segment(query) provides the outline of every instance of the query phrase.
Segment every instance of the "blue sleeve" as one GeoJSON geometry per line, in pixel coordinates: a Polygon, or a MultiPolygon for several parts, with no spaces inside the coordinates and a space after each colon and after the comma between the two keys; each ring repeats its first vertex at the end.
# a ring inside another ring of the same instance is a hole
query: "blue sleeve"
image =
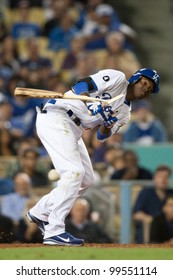
{"type": "Polygon", "coordinates": [[[78,95],[79,95],[83,92],[85,92],[90,93],[98,90],[97,86],[93,79],[90,77],[85,77],[87,78],[83,78],[79,80],[74,84],[73,84],[71,88],[74,93],[78,95]]]}
{"type": "Polygon", "coordinates": [[[87,83],[82,81],[80,82],[79,82],[75,84],[74,83],[73,89],[76,95],[80,95],[82,92],[86,92],[89,93],[89,88],[87,83]]]}

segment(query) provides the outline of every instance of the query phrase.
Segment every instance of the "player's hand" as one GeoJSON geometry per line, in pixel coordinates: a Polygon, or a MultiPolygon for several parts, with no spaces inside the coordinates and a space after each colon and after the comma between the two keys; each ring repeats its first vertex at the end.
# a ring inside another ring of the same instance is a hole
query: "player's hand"
{"type": "Polygon", "coordinates": [[[104,125],[108,128],[112,128],[112,127],[118,119],[114,116],[113,116],[110,114],[107,119],[108,120],[104,121],[104,125]]]}
{"type": "Polygon", "coordinates": [[[87,104],[87,106],[88,110],[92,113],[90,114],[93,115],[93,116],[103,111],[103,106],[102,108],[101,102],[97,101],[99,102],[95,102],[87,104]]]}

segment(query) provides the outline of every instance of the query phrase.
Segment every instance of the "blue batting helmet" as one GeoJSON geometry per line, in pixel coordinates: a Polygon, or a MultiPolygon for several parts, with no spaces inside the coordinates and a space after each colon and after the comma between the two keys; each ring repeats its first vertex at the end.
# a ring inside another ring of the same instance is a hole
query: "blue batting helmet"
{"type": "Polygon", "coordinates": [[[131,78],[128,79],[129,83],[133,84],[137,82],[142,76],[146,77],[152,80],[154,83],[155,84],[154,93],[158,93],[159,89],[159,85],[160,77],[156,71],[152,69],[148,68],[144,68],[142,69],[141,69],[134,73],[131,78]]]}

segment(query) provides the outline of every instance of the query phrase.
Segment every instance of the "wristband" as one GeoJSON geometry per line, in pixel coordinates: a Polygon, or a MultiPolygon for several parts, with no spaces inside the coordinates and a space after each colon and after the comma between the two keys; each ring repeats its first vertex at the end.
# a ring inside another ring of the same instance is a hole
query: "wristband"
{"type": "Polygon", "coordinates": [[[110,137],[112,133],[112,131],[109,132],[109,134],[102,134],[100,131],[100,127],[97,132],[97,139],[101,141],[104,140],[105,140],[105,139],[110,137]]]}

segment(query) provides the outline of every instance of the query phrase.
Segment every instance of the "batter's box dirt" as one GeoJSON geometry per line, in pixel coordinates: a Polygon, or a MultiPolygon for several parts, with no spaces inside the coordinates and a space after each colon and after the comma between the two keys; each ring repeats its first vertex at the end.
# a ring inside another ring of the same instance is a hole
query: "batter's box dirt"
{"type": "MultiPolygon", "coordinates": [[[[100,244],[92,243],[88,244],[90,243],[86,244],[82,247],[86,247],[103,248],[173,248],[173,244],[166,243],[162,244],[100,244]]],[[[48,247],[49,245],[40,244],[40,243],[35,244],[31,243],[25,244],[27,243],[15,243],[9,244],[3,243],[5,244],[0,244],[0,248],[24,248],[41,247],[48,247]]],[[[51,244],[50,246],[52,247],[51,244]]]]}

